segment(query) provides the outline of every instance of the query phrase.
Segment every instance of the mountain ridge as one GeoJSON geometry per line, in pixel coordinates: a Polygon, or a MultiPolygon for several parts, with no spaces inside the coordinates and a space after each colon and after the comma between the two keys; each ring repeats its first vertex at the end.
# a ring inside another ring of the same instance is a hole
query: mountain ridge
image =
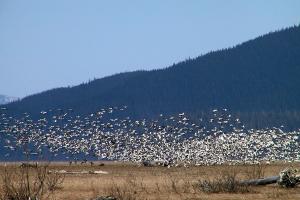
{"type": "Polygon", "coordinates": [[[130,110],[129,115],[133,117],[153,117],[161,112],[168,114],[180,112],[187,112],[196,117],[201,116],[206,111],[215,107],[228,108],[246,121],[252,127],[280,125],[280,119],[283,124],[295,127],[300,121],[299,113],[300,109],[300,82],[298,78],[300,74],[300,26],[294,26],[260,36],[230,48],[214,51],[195,58],[183,61],[163,69],[144,71],[125,72],[106,77],[68,88],[57,88],[26,97],[21,100],[7,105],[8,109],[14,114],[29,112],[37,115],[38,111],[55,108],[72,108],[81,115],[93,112],[102,107],[128,105],[130,110]]]}

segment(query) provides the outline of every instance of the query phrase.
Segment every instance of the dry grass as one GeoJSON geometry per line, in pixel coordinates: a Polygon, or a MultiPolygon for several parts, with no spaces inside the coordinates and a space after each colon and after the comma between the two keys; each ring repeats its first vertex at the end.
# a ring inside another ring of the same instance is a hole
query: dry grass
{"type": "MultiPolygon", "coordinates": [[[[210,180],[214,180],[227,173],[234,173],[234,178],[238,180],[240,179],[257,178],[263,176],[277,175],[279,171],[290,165],[288,164],[274,164],[266,166],[231,166],[227,165],[219,166],[202,166],[185,168],[183,167],[175,168],[153,167],[139,167],[131,164],[117,163],[105,163],[105,166],[99,166],[96,162],[93,166],[87,165],[70,165],[67,163],[51,163],[50,170],[66,170],[70,171],[91,170],[102,170],[110,173],[107,175],[101,174],[97,175],[89,174],[82,174],[66,175],[58,190],[57,189],[49,199],[58,200],[87,200],[99,196],[107,196],[111,195],[117,197],[121,200],[210,200],[215,199],[219,200],[224,199],[228,200],[235,199],[239,200],[254,199],[258,200],[269,199],[283,199],[287,200],[300,199],[300,188],[287,189],[281,188],[276,185],[263,186],[253,188],[245,193],[238,192],[229,193],[225,191],[221,191],[218,193],[206,193],[202,191],[197,184],[199,181],[210,180]]],[[[13,171],[16,164],[12,163],[8,168],[13,171]]],[[[4,166],[0,165],[0,174],[4,174],[4,166]]],[[[299,163],[294,166],[300,168],[299,163]]]]}

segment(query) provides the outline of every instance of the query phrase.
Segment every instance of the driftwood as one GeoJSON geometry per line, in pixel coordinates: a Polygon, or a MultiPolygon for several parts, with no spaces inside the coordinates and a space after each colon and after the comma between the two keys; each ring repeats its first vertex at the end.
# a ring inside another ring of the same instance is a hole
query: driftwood
{"type": "Polygon", "coordinates": [[[240,184],[245,185],[265,185],[270,184],[277,183],[278,179],[279,181],[280,176],[273,176],[271,177],[264,178],[258,179],[254,179],[241,181],[240,184]]]}
{"type": "Polygon", "coordinates": [[[273,176],[265,178],[248,180],[241,181],[240,184],[245,185],[266,185],[276,183],[281,186],[286,187],[294,187],[299,184],[300,184],[300,174],[297,173],[299,172],[297,169],[287,168],[280,172],[279,176],[273,176]]]}

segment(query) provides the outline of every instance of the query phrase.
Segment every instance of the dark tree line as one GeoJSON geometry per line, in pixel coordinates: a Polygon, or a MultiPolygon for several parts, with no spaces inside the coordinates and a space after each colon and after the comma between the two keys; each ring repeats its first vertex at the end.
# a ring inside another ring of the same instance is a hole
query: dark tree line
{"type": "Polygon", "coordinates": [[[194,59],[189,59],[164,69],[148,71],[139,71],[123,73],[95,80],[71,88],[59,88],[47,91],[27,97],[19,101],[7,105],[10,113],[14,115],[19,115],[24,112],[28,112],[35,116],[42,110],[60,108],[65,109],[72,108],[77,114],[86,114],[94,111],[102,107],[127,105],[128,109],[126,114],[134,118],[150,118],[155,117],[160,113],[170,114],[184,112],[197,117],[214,108],[228,108],[234,114],[240,117],[248,127],[259,128],[284,125],[289,129],[295,129],[300,127],[300,26],[295,26],[259,37],[231,48],[212,52],[194,59]]]}

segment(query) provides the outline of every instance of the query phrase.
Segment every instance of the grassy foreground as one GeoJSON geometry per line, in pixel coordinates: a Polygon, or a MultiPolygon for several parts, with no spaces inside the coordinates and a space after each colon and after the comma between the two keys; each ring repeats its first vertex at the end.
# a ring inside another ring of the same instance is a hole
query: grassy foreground
{"type": "MultiPolygon", "coordinates": [[[[67,200],[85,200],[92,199],[99,196],[105,196],[109,195],[117,197],[121,200],[198,200],[229,199],[227,200],[238,199],[242,200],[249,199],[253,199],[257,200],[264,199],[283,199],[285,200],[300,199],[300,186],[290,189],[282,188],[275,184],[264,186],[249,187],[228,192],[221,191],[207,192],[203,191],[199,186],[199,181],[209,180],[207,181],[219,180],[227,175],[233,176],[238,180],[243,179],[247,179],[277,175],[282,169],[292,166],[300,169],[300,164],[286,164],[282,163],[259,166],[251,166],[247,165],[239,166],[232,166],[224,165],[218,166],[176,167],[172,168],[158,167],[141,167],[131,164],[107,162],[102,166],[96,161],[92,167],[89,163],[83,164],[78,164],[60,163],[56,163],[51,163],[47,170],[86,171],[100,170],[108,172],[108,174],[69,174],[65,175],[63,183],[57,186],[54,191],[47,195],[44,199],[67,200]]],[[[13,173],[19,170],[20,163],[1,163],[0,170],[1,178],[6,173],[13,173]]],[[[3,177],[0,181],[1,186],[0,193],[3,193],[3,177]]]]}

